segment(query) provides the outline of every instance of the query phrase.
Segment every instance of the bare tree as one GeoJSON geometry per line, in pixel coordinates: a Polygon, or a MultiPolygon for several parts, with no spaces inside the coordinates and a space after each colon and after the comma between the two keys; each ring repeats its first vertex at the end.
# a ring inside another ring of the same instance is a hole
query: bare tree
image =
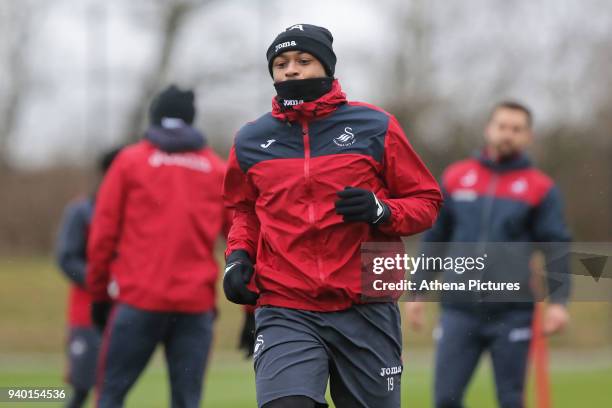
{"type": "Polygon", "coordinates": [[[385,86],[387,99],[384,103],[385,108],[395,115],[406,131],[412,144],[422,157],[431,166],[433,171],[437,173],[443,166],[434,145],[427,140],[426,130],[431,117],[444,109],[446,103],[440,97],[435,89],[433,77],[437,68],[432,59],[432,41],[435,31],[431,5],[426,0],[415,0],[410,2],[396,1],[389,10],[392,14],[394,33],[392,54],[389,58],[391,66],[385,86]]]}
{"type": "Polygon", "coordinates": [[[27,1],[14,1],[4,1],[0,3],[0,27],[2,27],[2,40],[1,47],[2,59],[5,65],[2,69],[6,72],[7,78],[1,82],[4,89],[1,96],[0,105],[0,170],[8,170],[10,167],[9,150],[11,138],[15,130],[21,109],[28,92],[28,72],[27,57],[34,21],[40,14],[41,8],[27,1]]]}
{"type": "Polygon", "coordinates": [[[412,121],[417,120],[419,111],[431,102],[432,96],[430,73],[431,69],[430,42],[432,28],[428,12],[426,1],[420,0],[409,2],[401,1],[395,4],[393,13],[396,19],[397,37],[393,43],[397,44],[392,59],[392,70],[391,81],[388,85],[390,98],[388,104],[392,106],[398,118],[412,121]]]}
{"type": "Polygon", "coordinates": [[[138,139],[147,115],[147,110],[148,104],[163,84],[169,68],[173,51],[177,42],[178,34],[188,15],[198,8],[215,0],[200,0],[196,1],[186,0],[169,0],[160,5],[161,20],[159,52],[157,61],[150,65],[151,71],[145,75],[142,85],[140,87],[141,91],[127,117],[124,133],[124,137],[126,141],[134,141],[138,139]]]}

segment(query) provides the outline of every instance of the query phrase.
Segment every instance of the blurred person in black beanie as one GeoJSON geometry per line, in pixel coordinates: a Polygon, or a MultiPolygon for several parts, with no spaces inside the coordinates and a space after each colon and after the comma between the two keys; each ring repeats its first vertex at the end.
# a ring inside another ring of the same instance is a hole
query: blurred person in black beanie
{"type": "Polygon", "coordinates": [[[171,389],[171,406],[194,408],[200,405],[203,379],[211,343],[215,310],[215,289],[218,272],[214,251],[217,236],[228,234],[230,216],[223,206],[222,187],[225,164],[207,144],[204,135],[192,126],[196,113],[194,92],[170,86],[157,95],[150,106],[150,125],[141,141],[124,148],[109,170],[99,190],[87,252],[89,261],[87,276],[87,286],[93,298],[92,318],[104,332],[97,387],[97,406],[101,408],[121,407],[128,392],[142,372],[160,342],[164,345],[171,389]]]}
{"type": "Polygon", "coordinates": [[[182,91],[174,85],[171,85],[155,97],[150,107],[150,120],[153,125],[162,126],[162,122],[163,118],[175,118],[182,119],[186,125],[192,125],[195,117],[194,94],[191,90],[182,91]]]}

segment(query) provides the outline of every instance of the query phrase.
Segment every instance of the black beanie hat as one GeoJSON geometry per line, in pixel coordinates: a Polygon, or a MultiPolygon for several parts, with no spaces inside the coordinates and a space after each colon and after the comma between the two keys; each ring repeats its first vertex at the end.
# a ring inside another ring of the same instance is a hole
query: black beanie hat
{"type": "Polygon", "coordinates": [[[162,122],[162,118],[180,118],[187,124],[192,125],[195,116],[194,93],[192,90],[182,91],[174,85],[171,85],[156,96],[150,107],[150,119],[152,124],[160,126],[162,122]]]}
{"type": "Polygon", "coordinates": [[[298,50],[307,52],[313,55],[320,61],[329,77],[333,77],[335,71],[336,57],[332,47],[333,37],[330,31],[323,27],[307,24],[297,24],[289,27],[276,37],[268,49],[266,54],[270,74],[272,75],[272,63],[275,57],[287,51],[298,50]]]}

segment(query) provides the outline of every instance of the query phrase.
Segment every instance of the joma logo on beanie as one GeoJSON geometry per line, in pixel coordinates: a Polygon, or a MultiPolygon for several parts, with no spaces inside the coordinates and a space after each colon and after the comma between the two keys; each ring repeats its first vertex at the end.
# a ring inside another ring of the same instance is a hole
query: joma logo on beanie
{"type": "Polygon", "coordinates": [[[297,50],[308,53],[320,61],[325,69],[327,76],[333,77],[335,71],[336,57],[332,48],[333,37],[330,31],[325,28],[309,24],[294,24],[283,31],[274,39],[266,52],[266,56],[268,63],[268,70],[272,76],[272,64],[275,57],[279,54],[289,49],[297,50]]]}
{"type": "Polygon", "coordinates": [[[296,41],[288,41],[276,45],[275,48],[275,54],[280,49],[292,46],[297,46],[297,45],[296,41]]]}

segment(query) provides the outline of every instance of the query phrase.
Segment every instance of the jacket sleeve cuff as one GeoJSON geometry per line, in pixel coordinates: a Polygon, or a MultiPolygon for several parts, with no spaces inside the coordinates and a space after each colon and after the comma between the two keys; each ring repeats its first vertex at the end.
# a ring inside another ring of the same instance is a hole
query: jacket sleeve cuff
{"type": "Polygon", "coordinates": [[[551,295],[549,299],[549,303],[551,304],[555,304],[563,306],[567,306],[569,302],[569,295],[551,295]]]}
{"type": "Polygon", "coordinates": [[[247,257],[254,263],[254,262],[256,258],[256,254],[255,250],[246,246],[228,246],[225,251],[224,255],[225,255],[226,262],[227,261],[233,252],[240,251],[244,253],[246,253],[247,257]]]}
{"type": "Polygon", "coordinates": [[[226,263],[230,263],[238,261],[253,263],[252,258],[248,252],[246,251],[248,250],[240,249],[235,249],[230,252],[226,259],[226,263]]]}
{"type": "Polygon", "coordinates": [[[389,215],[387,219],[382,223],[376,225],[377,228],[382,232],[388,235],[395,235],[396,227],[397,217],[396,212],[390,204],[388,200],[378,199],[386,205],[388,212],[389,210],[389,215]]]}

